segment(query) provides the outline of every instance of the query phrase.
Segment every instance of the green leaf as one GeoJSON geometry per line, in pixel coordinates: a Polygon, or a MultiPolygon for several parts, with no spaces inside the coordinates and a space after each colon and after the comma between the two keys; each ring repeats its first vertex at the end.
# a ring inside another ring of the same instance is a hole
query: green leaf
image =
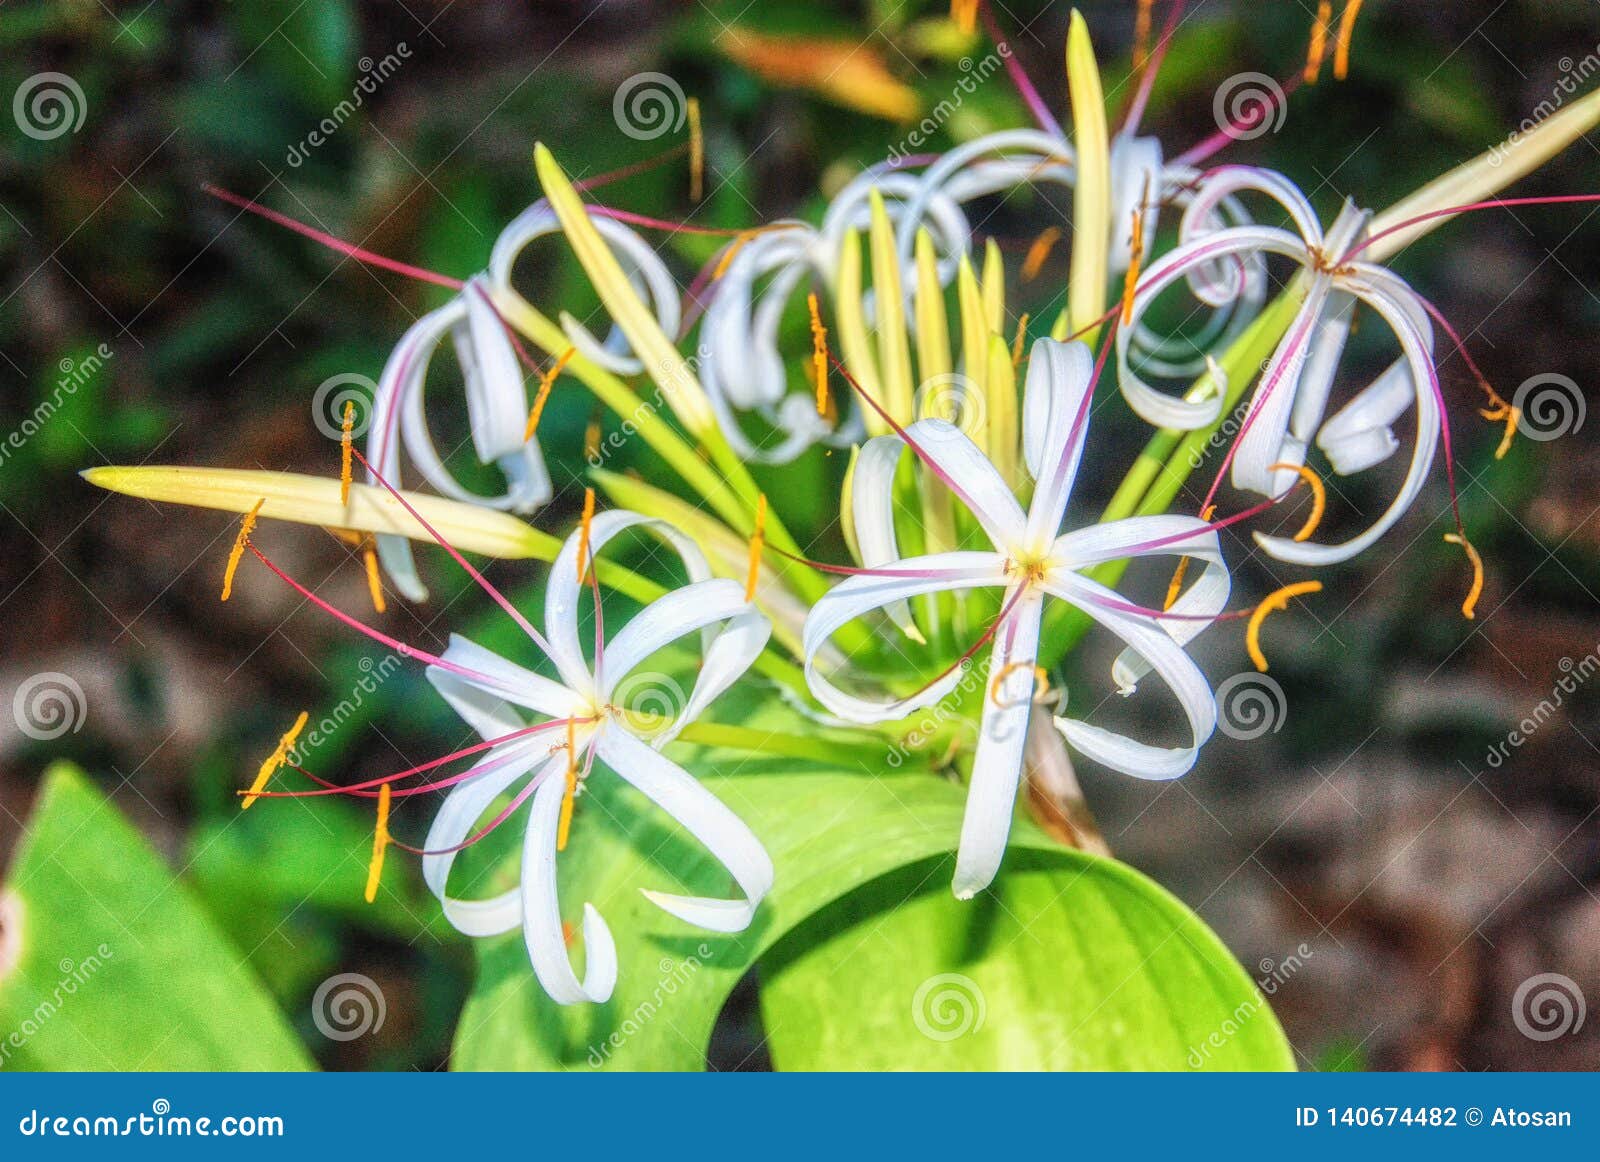
{"type": "Polygon", "coordinates": [[[14,950],[15,963],[0,967],[0,1052],[5,1067],[41,1070],[298,1070],[310,1067],[306,1053],[261,984],[145,840],[77,770],[60,763],[50,770],[8,880],[4,901],[6,930],[0,946],[14,950]]]}
{"type": "MultiPolygon", "coordinates": [[[[1066,1064],[1168,1061],[1184,1037],[1202,1037],[1257,995],[1248,979],[1198,918],[1129,868],[1063,851],[1031,827],[1018,825],[998,899],[962,906],[949,897],[949,868],[928,866],[954,849],[965,803],[962,788],[922,772],[881,773],[885,756],[875,753],[856,774],[727,751],[702,750],[697,756],[672,753],[754,828],[775,860],[777,881],[749,931],[728,937],[679,924],[642,898],[640,887],[727,894],[727,877],[663,815],[603,770],[581,800],[562,865],[561,897],[569,917],[588,899],[605,915],[616,938],[621,967],[616,993],[607,1005],[561,1008],[543,997],[517,935],[480,943],[480,976],[462,1017],[453,1060],[455,1069],[700,1069],[717,1015],[738,979],[786,934],[799,929],[820,948],[842,949],[831,939],[865,904],[860,896],[808,925],[807,920],[861,886],[873,884],[872,924],[908,894],[901,869],[911,867],[927,891],[887,915],[909,957],[898,969],[922,978],[967,964],[957,929],[1009,918],[1047,944],[1047,953],[999,938],[981,947],[982,964],[973,968],[994,992],[989,1064],[1022,1064],[1034,1058],[1001,1059],[995,1046],[1010,1036],[1032,1046],[1034,1022],[1072,1032],[1066,1064]],[[1130,1041],[1158,1031],[1161,1042],[1146,1051],[1130,1041]],[[1173,1016],[1170,1029],[1156,1022],[1158,997],[1173,1016]],[[1092,1012],[1093,1018],[1080,1038],[1073,1024],[1092,1012]]],[[[780,1043],[792,1063],[843,1065],[845,1041],[895,1027],[896,1043],[936,1063],[909,1023],[910,994],[876,992],[871,969],[857,976],[853,1007],[831,1008],[815,980],[840,962],[803,964],[791,953],[777,976],[781,1005],[813,1007],[780,1043]],[[812,1050],[793,1049],[795,1037],[815,1039],[812,1050]]],[[[1284,1068],[1290,1057],[1264,1004],[1254,1027],[1227,1061],[1284,1068]]],[[[470,894],[491,894],[516,882],[514,859],[481,873],[470,894]]]]}
{"type": "Polygon", "coordinates": [[[1293,1070],[1293,1055],[1265,999],[1214,935],[1181,903],[1135,870],[1113,861],[1061,850],[1013,852],[995,889],[964,905],[947,890],[954,863],[948,859],[918,865],[873,883],[791,933],[762,963],[760,996],[768,1044],[776,1067],[787,1070],[1293,1070]]]}

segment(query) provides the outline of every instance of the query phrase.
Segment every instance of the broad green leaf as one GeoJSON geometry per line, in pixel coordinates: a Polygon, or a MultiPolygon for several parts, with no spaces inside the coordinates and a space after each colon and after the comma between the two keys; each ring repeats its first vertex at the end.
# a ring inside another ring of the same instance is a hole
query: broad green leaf
{"type": "Polygon", "coordinates": [[[921,864],[877,881],[792,932],[762,962],[760,996],[766,1034],[774,1064],[783,1070],[1237,1070],[1294,1069],[1293,1056],[1268,1003],[1213,934],[1185,906],[1131,867],[1072,851],[1014,851],[995,889],[964,905],[949,894],[950,859],[921,864]]]}
{"type": "MultiPolygon", "coordinates": [[[[604,913],[617,939],[621,968],[616,994],[606,1005],[560,1008],[543,998],[517,935],[480,943],[480,977],[462,1016],[453,1062],[456,1069],[700,1069],[713,1024],[734,984],[773,944],[844,895],[908,867],[923,867],[952,851],[965,802],[961,788],[921,771],[882,772],[886,756],[879,752],[852,774],[802,762],[708,750],[672,752],[754,828],[774,858],[778,881],[749,931],[731,936],[702,932],[667,917],[640,896],[640,887],[726,894],[728,878],[666,818],[602,771],[581,802],[562,865],[561,899],[572,916],[586,899],[604,913]]],[[[1161,1045],[1220,1024],[1255,994],[1247,978],[1200,922],[1135,872],[1064,852],[1031,828],[1019,826],[1003,881],[1004,902],[1055,948],[1071,952],[1067,961],[995,949],[992,972],[998,1007],[993,1037],[1031,1039],[1026,1025],[1038,1019],[1069,1030],[1075,1015],[1103,1006],[1091,1029],[1104,1039],[1124,1021],[1128,1038],[1148,1031],[1138,1008],[1167,993],[1184,998],[1182,1033],[1167,1032],[1161,1045]],[[1075,882],[1065,901],[1086,909],[1079,920],[1053,896],[1075,882]],[[1145,976],[1135,949],[1143,949],[1163,976],[1145,976]],[[1024,974],[1037,978],[1026,996],[1024,974]]],[[[900,931],[910,943],[927,941],[914,972],[959,971],[963,961],[944,929],[920,933],[917,918],[934,915],[948,898],[948,867],[923,873],[931,904],[913,898],[900,931]]],[[[1288,1058],[1271,1016],[1263,1015],[1248,1044],[1261,1050],[1255,1064],[1280,1067],[1288,1058]]],[[[820,1046],[850,1037],[858,1018],[824,1011],[809,1020],[820,1046]]],[[[493,893],[515,883],[514,859],[473,884],[472,895],[493,893]]],[[[889,996],[875,1022],[904,1018],[910,997],[889,996]]],[[[1138,1057],[1137,1048],[1099,1046],[1102,1067],[1138,1057]]],[[[964,914],[969,924],[1005,911],[982,900],[964,914]]],[[[1086,1064],[1095,1045],[1073,1041],[1072,1064],[1086,1064]]],[[[823,918],[820,942],[842,922],[832,915],[823,918]]],[[[892,878],[880,904],[894,905],[892,878]]]]}
{"type": "Polygon", "coordinates": [[[0,946],[15,950],[16,962],[0,966],[0,1050],[4,1067],[40,1070],[298,1070],[310,1067],[307,1056],[262,985],[165,864],[113,805],[76,770],[60,763],[50,770],[4,889],[6,931],[0,946]]]}

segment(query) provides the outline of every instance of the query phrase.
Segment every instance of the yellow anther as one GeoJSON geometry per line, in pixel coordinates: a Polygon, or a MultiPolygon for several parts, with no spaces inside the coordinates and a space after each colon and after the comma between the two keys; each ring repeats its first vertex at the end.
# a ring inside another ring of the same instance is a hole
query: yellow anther
{"type": "MultiPolygon", "coordinates": [[[[1181,592],[1191,558],[1183,555],[1178,562],[1164,599],[1163,612],[1170,610],[1176,602],[1181,592]]],[[[1204,507],[1200,515],[1200,520],[1210,523],[1215,512],[1215,504],[1204,507]]]]}
{"type": "Polygon", "coordinates": [[[1020,365],[1026,340],[1027,330],[1030,314],[1025,312],[1019,319],[1012,347],[1011,360],[1014,368],[1020,365]]]}
{"type": "Polygon", "coordinates": [[[558,822],[557,841],[557,851],[565,851],[569,837],[578,783],[578,770],[575,731],[575,720],[568,720],[567,727],[567,737],[568,763],[565,776],[566,785],[558,822]]]}
{"type": "Polygon", "coordinates": [[[1461,606],[1463,616],[1470,620],[1475,619],[1475,608],[1484,588],[1485,572],[1480,554],[1463,533],[1448,533],[1443,536],[1446,542],[1459,545],[1463,548],[1473,569],[1473,581],[1467,596],[1461,606]]]}
{"type": "Polygon", "coordinates": [[[1153,0],[1139,0],[1136,17],[1132,61],[1133,67],[1136,71],[1143,70],[1148,62],[1152,27],[1153,0]]]}
{"type": "Polygon", "coordinates": [[[1521,410],[1500,396],[1490,383],[1480,376],[1479,385],[1488,398],[1488,405],[1480,410],[1480,415],[1488,421],[1505,423],[1505,431],[1501,441],[1495,452],[1495,459],[1503,459],[1509,450],[1519,427],[1522,414],[1521,410]]]}
{"type": "Polygon", "coordinates": [[[601,425],[600,415],[596,413],[591,418],[585,430],[584,443],[585,459],[591,463],[595,463],[600,459],[601,425]]]}
{"type": "Polygon", "coordinates": [[[220,597],[221,601],[226,602],[230,598],[234,576],[241,561],[261,508],[265,502],[265,498],[261,498],[244,517],[227,561],[220,597]]]}
{"type": "Polygon", "coordinates": [[[1062,236],[1060,229],[1052,226],[1045,229],[1033,240],[1020,271],[1020,277],[1023,282],[1030,282],[1038,276],[1053,249],[1062,236]]]}
{"type": "Polygon", "coordinates": [[[980,0],[951,0],[950,9],[950,18],[964,35],[972,35],[975,31],[980,0]]]}
{"type": "Polygon", "coordinates": [[[524,444],[533,439],[555,382],[576,352],[575,347],[569,346],[541,376],[539,387],[526,424],[523,438],[524,444]]]}
{"type": "Polygon", "coordinates": [[[1296,542],[1304,542],[1315,532],[1325,512],[1326,504],[1326,492],[1324,484],[1318,475],[1307,466],[1284,462],[1278,462],[1270,466],[1270,471],[1287,470],[1296,472],[1312,491],[1313,497],[1312,509],[1304,525],[1292,538],[1296,542]]]}
{"type": "Polygon", "coordinates": [[[1336,80],[1343,81],[1348,76],[1349,60],[1353,31],[1363,0],[1346,0],[1338,32],[1335,53],[1334,75],[1336,80]]]}
{"type": "Polygon", "coordinates": [[[386,612],[386,601],[383,590],[375,542],[369,537],[364,540],[362,545],[364,566],[371,599],[375,612],[381,614],[386,612]]]}
{"type": "Polygon", "coordinates": [[[1313,85],[1317,82],[1326,53],[1328,35],[1332,17],[1331,0],[1320,0],[1314,25],[1312,31],[1307,60],[1304,71],[1304,79],[1307,84],[1313,85]]]}
{"type": "Polygon", "coordinates": [[[1268,669],[1268,663],[1261,649],[1259,639],[1261,625],[1270,613],[1286,609],[1290,598],[1320,592],[1323,587],[1321,581],[1306,581],[1285,586],[1266,597],[1253,611],[1247,625],[1246,642],[1249,655],[1258,670],[1265,673],[1268,669]]]}
{"type": "Polygon", "coordinates": [[[686,105],[690,136],[691,201],[698,203],[703,198],[704,172],[704,142],[701,119],[700,106],[697,98],[692,97],[687,100],[686,105]]]}
{"type": "Polygon", "coordinates": [[[734,259],[747,242],[760,231],[750,230],[738,234],[724,251],[712,275],[712,281],[720,280],[726,273],[734,259]]]}
{"type": "Polygon", "coordinates": [[[581,521],[580,538],[576,560],[578,581],[582,584],[587,574],[592,525],[595,509],[595,494],[593,488],[586,488],[581,521]]]}
{"type": "Polygon", "coordinates": [[[386,849],[391,840],[388,825],[392,794],[389,782],[380,784],[373,847],[364,894],[365,901],[370,904],[375,901],[381,877],[386,849]]]}
{"type": "Polygon", "coordinates": [[[758,497],[754,528],[749,544],[748,570],[745,588],[745,600],[750,603],[755,597],[764,543],[764,529],[767,512],[767,500],[763,492],[758,497]]]}
{"type": "MultiPolygon", "coordinates": [[[[1144,203],[1142,202],[1133,217],[1129,266],[1125,276],[1122,300],[1121,322],[1124,327],[1130,325],[1132,320],[1144,248],[1144,203]]],[[[1149,194],[1147,181],[1145,193],[1147,199],[1149,194]]]]}
{"type": "Polygon", "coordinates": [[[828,360],[827,331],[821,320],[819,304],[815,293],[809,293],[807,298],[813,344],[812,357],[816,396],[816,406],[819,416],[828,417],[831,405],[828,386],[828,360]]]}
{"type": "Polygon", "coordinates": [[[354,402],[347,400],[344,406],[341,427],[341,491],[340,496],[341,504],[348,504],[350,487],[352,480],[354,409],[354,402]]]}
{"type": "Polygon", "coordinates": [[[292,727],[280,737],[278,744],[268,758],[262,762],[248,792],[244,796],[240,809],[248,809],[257,799],[274,773],[282,766],[308,721],[308,712],[301,711],[292,727]]]}
{"type": "Polygon", "coordinates": [[[1039,703],[1049,699],[1049,675],[1043,666],[1031,661],[1017,661],[1003,667],[990,684],[989,699],[999,706],[1016,706],[1017,702],[1001,702],[1001,686],[1011,674],[1020,670],[1032,670],[1032,680],[1029,701],[1039,703]]]}

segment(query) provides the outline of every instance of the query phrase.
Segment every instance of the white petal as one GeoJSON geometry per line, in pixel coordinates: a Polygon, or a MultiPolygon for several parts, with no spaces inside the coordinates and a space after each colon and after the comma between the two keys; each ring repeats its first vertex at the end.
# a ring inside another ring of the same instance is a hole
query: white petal
{"type": "Polygon", "coordinates": [[[488,282],[480,275],[468,281],[461,294],[466,304],[465,321],[452,330],[466,385],[467,408],[474,444],[479,460],[487,465],[522,448],[528,406],[522,373],[504,323],[491,305],[488,282]]]}
{"type": "MultiPolygon", "coordinates": [[[[588,209],[587,213],[593,226],[610,244],[637,296],[649,303],[664,334],[675,335],[681,323],[680,300],[672,275],[654,248],[626,224],[588,209]]],[[[522,249],[537,238],[560,231],[559,222],[548,202],[542,199],[527,208],[503,230],[494,247],[489,266],[491,280],[500,292],[521,296],[510,283],[514,264],[522,249]]],[[[632,353],[625,336],[615,326],[603,343],[587,328],[565,313],[560,316],[561,326],[578,351],[591,361],[621,376],[641,373],[642,365],[632,353]]]]}
{"type": "MultiPolygon", "coordinates": [[[[458,297],[442,308],[421,316],[400,338],[382,370],[374,397],[367,439],[368,483],[376,483],[379,475],[393,488],[402,488],[400,453],[405,396],[419,388],[433,349],[447,332],[463,317],[465,309],[458,297]]],[[[417,602],[427,601],[428,592],[417,571],[411,542],[403,537],[381,533],[376,539],[379,559],[391,581],[407,600],[417,602]]]]}
{"type": "MultiPolygon", "coordinates": [[[[1051,560],[1062,568],[1079,570],[1112,560],[1160,556],[1182,556],[1201,561],[1204,567],[1197,577],[1191,575],[1183,592],[1166,612],[1175,616],[1157,620],[1160,627],[1180,645],[1185,645],[1206,628],[1226,605],[1231,589],[1231,577],[1221,555],[1219,536],[1207,523],[1198,519],[1174,514],[1132,518],[1089,526],[1057,539],[1051,560]]],[[[1149,669],[1139,652],[1127,648],[1113,663],[1113,678],[1120,690],[1131,691],[1149,669]]]]}
{"type": "Polygon", "coordinates": [[[623,730],[607,730],[601,736],[597,757],[681,824],[729,871],[745,898],[736,900],[695,897],[646,890],[642,893],[663,910],[688,922],[718,932],[738,932],[747,927],[774,879],[772,861],[758,838],[739,817],[683,769],[623,730]]]}
{"type": "Polygon", "coordinates": [[[639,664],[680,637],[711,627],[717,631],[711,636],[692,691],[677,712],[670,727],[652,737],[658,747],[671,740],[750,667],[767,642],[771,629],[769,621],[745,599],[743,585],[728,578],[698,582],[672,591],[646,606],[606,646],[600,694],[607,702],[639,664]]]}
{"type": "Polygon", "coordinates": [[[1242,420],[1231,465],[1231,477],[1234,487],[1272,497],[1285,492],[1297,478],[1292,468],[1271,468],[1277,463],[1296,463],[1296,448],[1285,445],[1289,421],[1307,365],[1307,356],[1317,335],[1331,287],[1331,280],[1323,274],[1313,278],[1306,298],[1263,373],[1242,420]]]}
{"type": "Polygon", "coordinates": [[[1352,279],[1346,284],[1390,325],[1398,336],[1415,393],[1417,432],[1411,464],[1402,487],[1383,515],[1364,532],[1337,545],[1323,545],[1255,534],[1257,542],[1271,556],[1290,563],[1318,566],[1346,561],[1371,545],[1393,526],[1421,493],[1439,441],[1442,415],[1440,389],[1432,357],[1433,331],[1408,285],[1385,270],[1362,265],[1360,279],[1352,279]]]}
{"type": "Polygon", "coordinates": [[[1164,192],[1162,147],[1156,138],[1120,135],[1110,144],[1111,188],[1113,207],[1108,270],[1113,274],[1125,273],[1131,264],[1131,246],[1135,213],[1142,210],[1142,234],[1147,254],[1156,237],[1159,223],[1158,215],[1164,192]]]}
{"type": "Polygon", "coordinates": [[[1002,861],[1013,817],[1035,687],[1035,671],[1044,594],[1033,592],[1021,599],[998,631],[986,678],[979,738],[974,757],[953,883],[955,897],[966,900],[991,883],[1002,861]]]}
{"type": "Polygon", "coordinates": [[[866,614],[924,594],[1005,585],[1008,580],[1005,557],[993,552],[953,552],[904,559],[893,567],[898,572],[928,572],[928,576],[893,576],[861,575],[848,578],[818,600],[807,619],[803,635],[805,673],[812,693],[831,711],[854,722],[870,723],[894,720],[943,698],[964,676],[958,668],[908,698],[885,701],[869,700],[845,693],[816,671],[817,656],[841,627],[866,614]]]}
{"type": "Polygon", "coordinates": [[[1025,458],[1038,485],[1029,508],[1025,540],[1036,551],[1042,551],[1058,533],[1081,459],[1088,428],[1088,407],[1094,372],[1094,355],[1083,342],[1064,343],[1041,337],[1032,347],[1025,389],[1023,430],[1025,458]]]}
{"type": "Polygon", "coordinates": [[[483,899],[461,899],[448,895],[448,880],[458,852],[451,850],[465,841],[493,802],[515,783],[543,764],[532,777],[540,779],[567,762],[564,754],[546,760],[547,741],[531,737],[493,749],[474,769],[474,775],[451,788],[433,821],[424,844],[422,870],[425,883],[439,901],[449,923],[465,935],[477,937],[493,936],[517,928],[524,920],[520,888],[513,888],[494,897],[483,899]]]}
{"type": "MultiPolygon", "coordinates": [[[[574,531],[568,538],[552,566],[546,589],[545,606],[546,637],[550,647],[550,655],[567,686],[585,695],[594,693],[594,684],[579,632],[579,614],[582,602],[588,600],[585,584],[580,584],[577,571],[577,558],[581,537],[581,531],[574,531]]],[[[592,561],[608,541],[626,529],[643,526],[666,541],[679,555],[692,582],[710,579],[712,574],[704,555],[694,542],[665,521],[618,509],[597,514],[592,520],[588,548],[588,560],[592,561]]]]}
{"type": "Polygon", "coordinates": [[[427,667],[426,677],[461,716],[485,739],[498,738],[527,724],[512,706],[521,707],[553,719],[578,715],[586,709],[582,698],[562,685],[515,664],[488,649],[460,635],[453,634],[441,659],[474,672],[473,677],[435,666],[427,667]]]}
{"type": "Polygon", "coordinates": [[[1186,238],[1206,232],[1214,222],[1219,208],[1225,199],[1247,192],[1263,194],[1275,201],[1289,214],[1305,246],[1320,246],[1323,241],[1323,232],[1315,210],[1297,186],[1284,175],[1265,168],[1224,164],[1209,171],[1184,214],[1182,228],[1186,238]]]}
{"type": "Polygon", "coordinates": [[[958,428],[944,420],[924,418],[906,428],[908,438],[919,448],[924,470],[933,472],[969,510],[997,548],[1018,543],[1026,528],[1026,518],[1012,491],[993,464],[969,437],[958,428]]]}
{"type": "Polygon", "coordinates": [[[562,924],[558,889],[556,841],[566,782],[560,777],[548,777],[534,794],[530,822],[524,842],[521,885],[525,940],[534,972],[548,995],[559,1004],[608,1001],[616,984],[618,965],[615,943],[605,922],[593,905],[585,902],[582,932],[586,963],[581,983],[572,969],[562,924]]]}
{"type": "Polygon", "coordinates": [[[1116,340],[1119,386],[1132,411],[1157,427],[1194,430],[1215,422],[1221,411],[1221,399],[1186,400],[1156,389],[1144,381],[1134,364],[1135,336],[1143,331],[1143,317],[1166,288],[1185,278],[1208,306],[1223,307],[1246,298],[1251,291],[1250,265],[1269,253],[1282,254],[1304,263],[1307,256],[1303,241],[1280,229],[1253,226],[1214,230],[1178,248],[1152,265],[1138,283],[1128,324],[1118,329],[1116,340]]]}
{"type": "Polygon", "coordinates": [[[1115,770],[1140,778],[1161,780],[1179,777],[1192,767],[1200,748],[1215,729],[1216,710],[1214,698],[1203,674],[1171,636],[1154,625],[1152,619],[1122,612],[1111,605],[1121,600],[1112,590],[1079,575],[1053,577],[1046,585],[1048,591],[1077,607],[1117,636],[1144,660],[1143,664],[1161,678],[1176,695],[1190,727],[1192,745],[1174,748],[1153,746],[1071,717],[1057,717],[1055,723],[1069,743],[1082,753],[1115,770]]]}

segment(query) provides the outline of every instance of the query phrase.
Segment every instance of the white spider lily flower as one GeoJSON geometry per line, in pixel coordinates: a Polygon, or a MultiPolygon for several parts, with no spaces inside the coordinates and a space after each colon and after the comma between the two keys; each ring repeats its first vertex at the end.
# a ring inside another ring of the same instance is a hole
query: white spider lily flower
{"type": "MultiPolygon", "coordinates": [[[[1256,534],[1257,541],[1274,557],[1296,564],[1323,565],[1349,559],[1376,541],[1399,519],[1420,493],[1440,439],[1443,408],[1433,357],[1434,331],[1424,302],[1403,280],[1379,265],[1345,258],[1363,239],[1369,217],[1349,203],[1326,233],[1306,199],[1287,177],[1256,167],[1224,166],[1203,183],[1186,213],[1179,247],[1146,270],[1132,302],[1135,324],[1164,290],[1184,278],[1202,302],[1214,307],[1239,292],[1242,265],[1280,254],[1300,265],[1302,304],[1257,385],[1231,457],[1234,486],[1268,496],[1280,495],[1293,481],[1313,439],[1339,474],[1352,474],[1390,457],[1400,445],[1390,426],[1415,403],[1418,432],[1407,477],[1386,511],[1366,531],[1334,546],[1256,534]],[[1370,307],[1396,335],[1401,356],[1327,422],[1323,422],[1357,303],[1370,307]],[[1262,194],[1278,203],[1293,221],[1294,231],[1264,226],[1212,227],[1208,213],[1221,201],[1247,191],[1262,194]]],[[[1216,423],[1222,406],[1220,398],[1178,398],[1150,386],[1141,377],[1129,343],[1118,334],[1119,384],[1132,410],[1156,426],[1190,430],[1216,423]]]]}
{"type": "MultiPolygon", "coordinates": [[[[405,333],[389,357],[378,382],[368,436],[369,484],[381,477],[400,487],[400,452],[402,441],[410,460],[431,486],[451,499],[524,514],[547,504],[553,493],[552,483],[537,441],[525,437],[528,403],[524,381],[510,336],[494,302],[492,284],[483,276],[476,276],[447,304],[419,318],[405,333]],[[485,497],[464,487],[446,467],[433,439],[424,410],[424,388],[432,355],[447,334],[453,342],[465,384],[466,408],[474,450],[481,464],[498,466],[507,485],[503,494],[485,497]]],[[[409,600],[424,601],[428,594],[417,573],[410,543],[403,537],[380,535],[377,539],[378,553],[389,577],[409,600]]]]}
{"type": "Polygon", "coordinates": [[[1142,675],[1154,671],[1176,695],[1188,725],[1190,742],[1177,748],[1151,745],[1070,716],[1056,717],[1056,726],[1075,749],[1109,767],[1144,779],[1171,779],[1186,772],[1215,727],[1216,707],[1208,682],[1182,647],[1224,608],[1231,585],[1214,526],[1186,516],[1151,516],[1094,525],[1062,535],[1059,530],[1083,450],[1095,373],[1088,347],[1040,338],[1032,348],[1024,405],[1023,457],[1037,485],[1025,512],[998,469],[960,430],[942,420],[922,419],[899,434],[875,438],[862,449],[853,488],[854,523],[868,569],[835,587],[816,604],[805,626],[805,671],[813,693],[829,710],[851,721],[868,723],[894,720],[946,697],[965,676],[956,666],[912,696],[886,700],[852,695],[817,670],[818,655],[836,631],[853,620],[925,595],[990,587],[1004,590],[1003,609],[990,633],[994,640],[953,888],[958,898],[968,898],[991,882],[1003,857],[1021,774],[1044,604],[1051,597],[1066,601],[1115,634],[1126,646],[1112,672],[1121,693],[1131,694],[1142,675]],[[975,518],[993,546],[989,551],[954,551],[901,559],[895,544],[891,489],[898,458],[907,444],[975,518]],[[1153,616],[1082,573],[1101,562],[1157,555],[1188,557],[1203,563],[1201,574],[1162,617],[1153,616]]]}
{"type": "Polygon", "coordinates": [[[552,568],[546,595],[544,633],[531,635],[557,669],[556,679],[542,677],[458,635],[427,674],[434,687],[485,741],[500,740],[445,800],[426,840],[422,874],[455,928],[470,936],[492,936],[522,927],[532,966],[544,990],[560,1004],[608,1000],[617,977],[614,937],[596,907],[585,902],[582,928],[586,962],[581,981],[571,965],[563,932],[555,866],[573,805],[597,765],[607,768],[665,810],[726,867],[744,898],[700,898],[647,890],[645,896],[672,916],[718,933],[744,930],[773,882],[773,865],[761,842],[737,816],[661,750],[749,668],[769,640],[770,624],[745,598],[740,582],[713,578],[704,557],[691,541],[666,523],[617,509],[594,517],[586,544],[578,532],[568,539],[552,568]],[[622,530],[641,527],[657,532],[681,557],[691,581],[651,603],[587,658],[578,621],[587,586],[579,581],[579,558],[587,561],[622,530]],[[512,792],[512,810],[531,797],[518,886],[489,899],[460,899],[449,894],[448,883],[455,857],[494,801],[512,792]],[[664,723],[642,725],[614,703],[619,687],[647,659],[678,640],[699,635],[703,657],[695,684],[677,715],[664,723]],[[566,737],[528,731],[527,713],[567,726],[566,737]]]}

